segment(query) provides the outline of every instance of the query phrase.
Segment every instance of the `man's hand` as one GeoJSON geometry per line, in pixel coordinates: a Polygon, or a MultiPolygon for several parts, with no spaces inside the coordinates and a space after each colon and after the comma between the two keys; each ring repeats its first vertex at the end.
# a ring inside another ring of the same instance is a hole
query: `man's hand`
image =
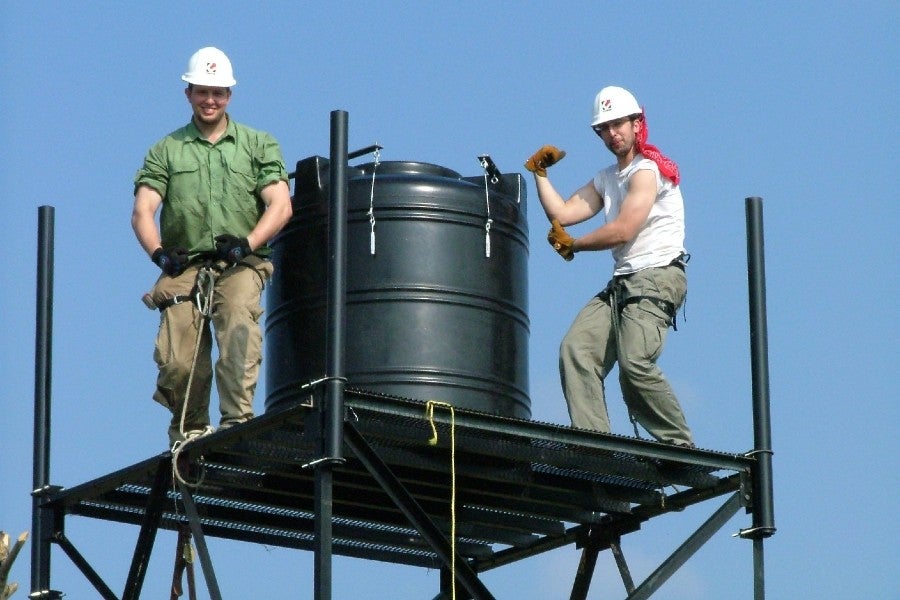
{"type": "Polygon", "coordinates": [[[557,148],[552,145],[545,145],[532,155],[524,164],[525,168],[541,177],[546,177],[546,169],[560,161],[565,157],[566,152],[557,148]]]}
{"type": "Polygon", "coordinates": [[[159,246],[152,254],[151,259],[166,275],[173,276],[181,275],[188,263],[189,257],[188,251],[183,248],[178,248],[166,250],[159,246]]]}
{"type": "Polygon", "coordinates": [[[241,260],[252,253],[247,238],[242,238],[229,234],[223,234],[215,237],[217,257],[231,264],[235,264],[241,261],[241,260]]]}
{"type": "Polygon", "coordinates": [[[558,253],[567,261],[571,261],[574,257],[574,238],[566,232],[557,219],[553,219],[551,223],[551,227],[547,237],[548,241],[557,253],[558,253]]]}

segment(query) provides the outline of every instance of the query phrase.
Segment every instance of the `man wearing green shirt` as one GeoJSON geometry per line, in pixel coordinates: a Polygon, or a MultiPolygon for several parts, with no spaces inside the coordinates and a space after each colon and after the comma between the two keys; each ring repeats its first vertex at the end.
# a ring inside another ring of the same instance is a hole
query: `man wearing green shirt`
{"type": "Polygon", "coordinates": [[[221,415],[218,427],[225,428],[253,418],[252,404],[262,356],[262,336],[259,325],[262,289],[273,272],[267,244],[290,219],[292,210],[287,174],[279,145],[273,137],[232,121],[226,111],[235,83],[231,63],[222,51],[208,46],[195,52],[182,79],[188,83],[185,94],[194,114],[188,124],[164,137],[150,149],[135,177],[132,227],[141,246],[162,272],[149,295],[162,314],[154,355],[159,371],[154,399],[173,412],[168,436],[171,445],[211,431],[209,409],[212,378],[212,323],[219,352],[215,372],[221,415]],[[208,311],[197,299],[196,290],[210,286],[208,311]]]}

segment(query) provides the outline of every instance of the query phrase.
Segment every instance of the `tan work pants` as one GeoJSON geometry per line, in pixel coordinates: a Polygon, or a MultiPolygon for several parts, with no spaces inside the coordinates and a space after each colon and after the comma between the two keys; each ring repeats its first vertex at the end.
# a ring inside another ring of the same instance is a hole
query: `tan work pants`
{"type": "MultiPolygon", "coordinates": [[[[215,377],[219,399],[220,416],[219,427],[226,427],[253,418],[252,404],[262,358],[262,334],[258,323],[262,314],[261,295],[265,284],[272,275],[273,266],[270,261],[251,256],[240,263],[215,274],[209,319],[204,318],[193,299],[170,306],[162,310],[154,355],[159,371],[154,400],[170,409],[173,415],[169,430],[170,444],[183,438],[183,432],[202,429],[210,423],[209,409],[212,378],[212,337],[210,326],[214,329],[219,354],[215,367],[215,377]],[[191,383],[187,410],[182,430],[181,415],[189,378],[191,383]],[[194,357],[199,332],[200,337],[195,362],[194,357]]],[[[157,305],[177,296],[191,296],[202,264],[189,267],[177,277],[161,276],[150,293],[157,305]]]]}
{"type": "Polygon", "coordinates": [[[675,266],[646,269],[615,280],[581,310],[561,343],[560,354],[560,372],[563,389],[573,427],[609,432],[610,426],[605,397],[604,379],[618,360],[619,378],[624,400],[632,417],[659,441],[691,445],[693,441],[682,410],[668,382],[656,363],[661,353],[672,317],[650,300],[628,303],[627,298],[640,296],[668,301],[676,310],[683,302],[686,292],[686,278],[683,270],[675,266]],[[616,320],[610,290],[617,285],[620,312],[616,320]]]}

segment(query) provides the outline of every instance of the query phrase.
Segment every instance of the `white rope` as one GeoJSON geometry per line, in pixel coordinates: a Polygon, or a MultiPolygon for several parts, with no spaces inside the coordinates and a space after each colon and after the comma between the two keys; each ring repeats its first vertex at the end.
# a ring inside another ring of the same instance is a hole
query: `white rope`
{"type": "Polygon", "coordinates": [[[198,435],[194,436],[189,439],[185,439],[185,423],[190,394],[203,333],[205,321],[211,316],[214,288],[216,277],[211,267],[205,266],[198,271],[196,284],[197,288],[194,300],[194,305],[197,310],[197,333],[193,355],[179,421],[179,432],[181,439],[176,441],[172,447],[173,477],[184,485],[195,488],[200,486],[205,476],[205,472],[201,473],[200,479],[195,483],[189,482],[180,474],[179,457],[186,444],[213,431],[209,425],[198,435]]]}

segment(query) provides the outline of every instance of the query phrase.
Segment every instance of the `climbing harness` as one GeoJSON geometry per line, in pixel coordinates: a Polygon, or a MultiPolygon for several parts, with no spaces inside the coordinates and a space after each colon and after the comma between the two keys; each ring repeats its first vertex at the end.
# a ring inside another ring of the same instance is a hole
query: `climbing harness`
{"type": "MultiPolygon", "coordinates": [[[[647,300],[666,314],[670,319],[674,331],[678,331],[677,324],[677,308],[671,301],[653,296],[643,295],[634,295],[626,297],[618,302],[618,311],[620,314],[626,305],[637,303],[643,300],[647,300]]],[[[684,271],[687,264],[690,259],[690,254],[682,253],[667,265],[677,267],[684,271]]]]}
{"type": "Polygon", "coordinates": [[[450,415],[450,463],[451,485],[450,507],[451,511],[450,526],[451,560],[450,572],[451,582],[451,600],[456,600],[456,471],[456,448],[455,425],[455,414],[454,407],[447,403],[436,401],[427,401],[426,406],[426,416],[432,429],[432,435],[428,442],[429,446],[436,446],[438,442],[438,434],[434,419],[434,407],[448,408],[450,415]]]}
{"type": "MultiPolygon", "coordinates": [[[[179,482],[190,487],[195,488],[201,485],[205,475],[202,472],[197,482],[190,483],[181,475],[179,461],[180,453],[188,442],[192,440],[212,432],[212,428],[208,426],[197,435],[186,439],[185,422],[196,365],[206,321],[211,318],[215,283],[218,275],[222,270],[214,261],[208,259],[198,271],[195,285],[189,297],[194,303],[199,321],[197,325],[197,334],[187,383],[179,421],[179,434],[182,439],[175,442],[172,447],[172,459],[173,477],[179,482]]],[[[160,307],[160,311],[180,302],[173,302],[160,307]]]]}

